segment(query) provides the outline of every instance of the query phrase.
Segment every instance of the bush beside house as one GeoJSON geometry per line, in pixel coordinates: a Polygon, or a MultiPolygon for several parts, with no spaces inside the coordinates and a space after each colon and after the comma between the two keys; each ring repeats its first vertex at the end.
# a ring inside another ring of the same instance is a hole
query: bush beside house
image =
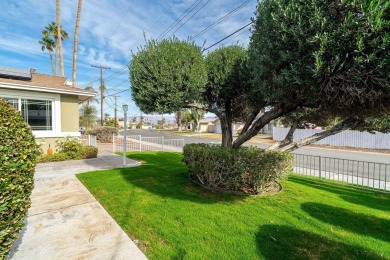
{"type": "Polygon", "coordinates": [[[23,226],[27,211],[31,204],[30,197],[34,184],[33,178],[35,169],[37,152],[38,148],[31,130],[24,120],[20,112],[3,99],[0,98],[0,259],[6,258],[10,248],[14,241],[18,238],[20,230],[23,226]]]}
{"type": "Polygon", "coordinates": [[[291,154],[275,151],[268,151],[255,147],[241,147],[238,149],[228,149],[221,146],[206,144],[188,144],[183,148],[184,161],[189,169],[189,177],[196,182],[208,188],[215,190],[222,190],[230,192],[249,194],[258,194],[263,192],[277,180],[286,177],[292,169],[293,157],[291,154]]]}
{"type": "Polygon", "coordinates": [[[114,127],[102,126],[98,126],[100,127],[94,127],[93,130],[93,134],[96,135],[97,140],[101,142],[102,143],[110,143],[113,141],[112,138],[113,135],[118,135],[118,129],[114,127]]]}
{"type": "Polygon", "coordinates": [[[96,158],[98,153],[98,148],[93,146],[82,146],[77,139],[71,138],[64,138],[66,139],[57,141],[57,152],[51,155],[45,154],[38,157],[38,162],[40,163],[51,162],[71,160],[85,159],[96,158]]]}

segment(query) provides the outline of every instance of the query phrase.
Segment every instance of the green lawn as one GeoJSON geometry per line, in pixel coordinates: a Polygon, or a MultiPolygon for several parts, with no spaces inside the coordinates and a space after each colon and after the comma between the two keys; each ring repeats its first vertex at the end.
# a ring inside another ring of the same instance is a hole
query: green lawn
{"type": "Polygon", "coordinates": [[[77,176],[132,239],[138,239],[140,247],[150,259],[277,259],[390,259],[390,195],[332,185],[304,179],[299,177],[293,177],[281,182],[284,188],[282,192],[272,196],[250,197],[216,193],[203,190],[188,180],[185,166],[181,161],[182,155],[178,153],[144,152],[142,153],[129,153],[128,157],[145,162],[141,167],[100,171],[81,174],[77,176]]]}

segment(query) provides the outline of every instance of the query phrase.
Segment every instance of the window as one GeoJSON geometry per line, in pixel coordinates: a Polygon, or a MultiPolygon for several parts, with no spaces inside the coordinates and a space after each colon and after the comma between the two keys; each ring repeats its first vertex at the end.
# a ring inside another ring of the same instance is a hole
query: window
{"type": "Polygon", "coordinates": [[[18,109],[18,102],[19,102],[17,98],[7,98],[1,97],[4,99],[9,103],[16,109],[18,109]]]}
{"type": "Polygon", "coordinates": [[[19,102],[21,103],[20,108],[21,106],[21,112],[25,120],[30,126],[33,131],[53,131],[53,115],[52,111],[53,101],[49,100],[28,99],[20,98],[14,98],[0,97],[3,98],[13,106],[19,110],[19,102]]]}
{"type": "Polygon", "coordinates": [[[53,130],[52,119],[52,101],[42,100],[25,99],[21,99],[22,107],[21,111],[24,118],[26,122],[30,125],[32,130],[39,130],[48,131],[53,130]]]}

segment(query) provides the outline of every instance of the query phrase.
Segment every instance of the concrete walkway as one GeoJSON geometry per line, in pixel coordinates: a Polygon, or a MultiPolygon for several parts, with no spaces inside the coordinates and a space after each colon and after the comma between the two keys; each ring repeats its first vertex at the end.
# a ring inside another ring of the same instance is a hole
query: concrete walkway
{"type": "MultiPolygon", "coordinates": [[[[140,250],[76,177],[75,174],[88,171],[122,167],[122,157],[104,151],[99,153],[98,158],[94,159],[39,164],[36,168],[35,179],[35,186],[31,197],[32,205],[28,212],[27,222],[22,231],[21,236],[14,244],[8,259],[140,259],[147,259],[140,250]]],[[[138,162],[128,159],[126,167],[137,166],[138,162]]]]}

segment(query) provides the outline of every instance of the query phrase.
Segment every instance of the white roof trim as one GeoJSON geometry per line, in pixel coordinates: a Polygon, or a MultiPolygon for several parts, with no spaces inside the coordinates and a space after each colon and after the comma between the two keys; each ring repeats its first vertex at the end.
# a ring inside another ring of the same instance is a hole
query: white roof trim
{"type": "Polygon", "coordinates": [[[33,91],[51,93],[67,94],[74,95],[84,96],[89,97],[93,97],[97,96],[97,93],[90,92],[86,91],[75,90],[59,89],[52,88],[40,86],[28,85],[17,84],[2,82],[0,82],[0,87],[9,88],[7,89],[24,90],[33,91]]]}

